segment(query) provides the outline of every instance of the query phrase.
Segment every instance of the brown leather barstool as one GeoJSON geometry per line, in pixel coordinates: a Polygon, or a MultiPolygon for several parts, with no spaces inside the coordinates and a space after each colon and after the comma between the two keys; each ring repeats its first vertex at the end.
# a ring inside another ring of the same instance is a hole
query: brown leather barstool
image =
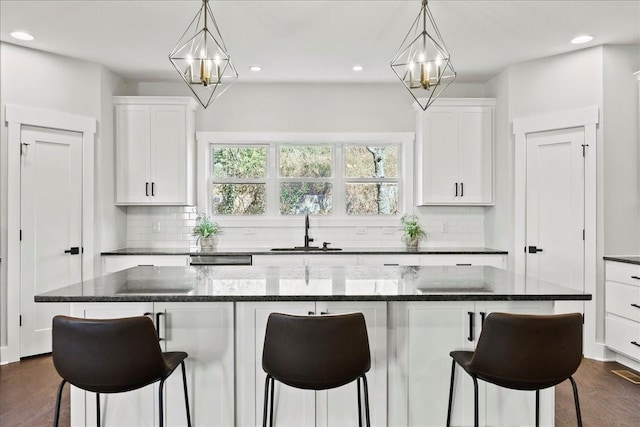
{"type": "Polygon", "coordinates": [[[181,364],[187,421],[187,425],[191,425],[184,360],[188,355],[184,352],[162,352],[153,322],[145,316],[115,319],[86,319],[63,316],[57,316],[53,318],[52,341],[52,352],[54,365],[59,375],[63,378],[58,389],[53,427],[58,427],[61,395],[66,382],[84,390],[96,393],[97,413],[97,425],[101,427],[100,418],[100,393],[117,393],[131,391],[159,381],[159,416],[160,426],[164,426],[163,409],[163,384],[179,364],[181,364]]]}
{"type": "Polygon", "coordinates": [[[366,426],[370,425],[368,390],[366,375],[371,365],[369,344],[365,321],[363,313],[354,313],[338,315],[306,316],[298,316],[276,313],[270,313],[266,329],[262,362],[263,369],[266,373],[263,419],[263,427],[266,427],[269,408],[269,425],[273,427],[274,383],[275,379],[294,388],[310,390],[323,390],[335,388],[357,380],[358,398],[358,423],[362,427],[362,410],[361,395],[364,394],[366,426]],[[365,393],[361,392],[361,379],[365,393]]]}
{"type": "Polygon", "coordinates": [[[556,385],[568,379],[572,383],[578,426],[582,426],[577,387],[572,375],[576,372],[583,358],[583,346],[582,337],[583,319],[580,313],[553,315],[525,315],[501,313],[491,313],[485,318],[475,351],[454,351],[450,353],[453,360],[452,365],[447,421],[446,426],[450,426],[456,362],[473,378],[474,388],[474,426],[479,427],[478,404],[478,379],[506,388],[518,390],[536,390],[536,426],[539,426],[539,391],[556,385]]]}

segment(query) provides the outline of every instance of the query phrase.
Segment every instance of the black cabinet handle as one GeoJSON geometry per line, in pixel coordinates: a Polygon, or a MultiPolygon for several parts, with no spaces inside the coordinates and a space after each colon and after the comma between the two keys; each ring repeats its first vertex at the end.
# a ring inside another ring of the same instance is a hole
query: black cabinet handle
{"type": "Polygon", "coordinates": [[[151,195],[154,196],[155,196],[155,184],[153,181],[151,184],[151,195]]]}
{"type": "Polygon", "coordinates": [[[308,315],[315,315],[315,312],[311,311],[308,311],[308,315]]]}
{"type": "Polygon", "coordinates": [[[157,330],[158,341],[162,341],[165,339],[160,337],[160,319],[164,314],[163,312],[159,312],[157,313],[156,314],[156,332],[157,330]]]}
{"type": "Polygon", "coordinates": [[[472,264],[470,263],[456,263],[456,266],[472,266],[472,264]]]}
{"type": "Polygon", "coordinates": [[[464,190],[463,183],[460,183],[461,191],[460,197],[461,196],[462,198],[464,194],[464,190]]]}
{"type": "Polygon", "coordinates": [[[468,312],[469,318],[469,332],[468,341],[473,341],[474,339],[474,312],[468,312]]]}
{"type": "Polygon", "coordinates": [[[459,196],[458,195],[458,183],[455,183],[455,197],[459,196]]]}
{"type": "Polygon", "coordinates": [[[149,196],[149,184],[147,181],[145,184],[145,192],[146,196],[149,196]]]}
{"type": "Polygon", "coordinates": [[[538,248],[535,246],[528,246],[528,253],[533,254],[537,253],[538,252],[543,252],[543,249],[538,248]]]}
{"type": "Polygon", "coordinates": [[[640,309],[640,305],[633,303],[629,304],[633,307],[638,308],[640,309]]]}
{"type": "Polygon", "coordinates": [[[640,276],[631,276],[631,278],[635,279],[640,280],[640,276]]]}
{"type": "Polygon", "coordinates": [[[320,315],[327,315],[330,313],[327,311],[322,311],[321,310],[320,315]]]}
{"type": "Polygon", "coordinates": [[[72,247],[69,249],[64,251],[64,253],[67,253],[72,255],[76,255],[80,253],[80,248],[78,247],[72,247]]]}
{"type": "Polygon", "coordinates": [[[481,323],[481,327],[483,327],[485,321],[486,315],[486,313],[484,312],[480,312],[481,323]]]}
{"type": "Polygon", "coordinates": [[[636,345],[634,346],[640,347],[640,344],[638,342],[634,341],[632,341],[631,344],[636,345]]]}

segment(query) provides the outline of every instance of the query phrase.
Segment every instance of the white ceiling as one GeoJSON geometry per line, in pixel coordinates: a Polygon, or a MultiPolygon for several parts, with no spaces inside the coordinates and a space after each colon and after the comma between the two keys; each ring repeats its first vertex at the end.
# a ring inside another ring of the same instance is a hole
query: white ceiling
{"type": "MultiPolygon", "coordinates": [[[[396,79],[389,64],[420,8],[420,0],[360,1],[335,0],[325,1],[263,1],[211,1],[211,6],[241,81],[254,82],[274,81],[283,82],[390,82],[396,79]],[[249,71],[250,65],[260,65],[264,70],[258,73],[249,71]],[[351,71],[355,64],[365,67],[361,72],[351,71]]],[[[594,45],[640,43],[640,0],[571,1],[473,0],[431,0],[429,6],[449,50],[460,81],[485,81],[510,64],[580,49],[594,45]],[[570,39],[580,33],[591,33],[596,39],[585,45],[571,45],[570,39]]],[[[0,5],[0,40],[100,63],[128,80],[171,81],[177,78],[167,56],[200,7],[200,0],[109,1],[89,0],[61,1],[1,0],[0,5]],[[36,37],[32,42],[19,42],[8,35],[15,30],[28,31],[36,37]]]]}

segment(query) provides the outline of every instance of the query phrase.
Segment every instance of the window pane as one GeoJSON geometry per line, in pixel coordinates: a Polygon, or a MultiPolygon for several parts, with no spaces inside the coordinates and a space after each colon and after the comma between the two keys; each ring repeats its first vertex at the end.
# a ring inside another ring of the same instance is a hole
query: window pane
{"type": "Polygon", "coordinates": [[[394,178],[398,176],[398,146],[369,146],[359,145],[345,147],[345,176],[355,178],[381,177],[394,178]]]}
{"type": "Polygon", "coordinates": [[[398,184],[394,183],[347,183],[345,187],[346,199],[346,213],[349,215],[394,215],[398,213],[398,184]]]}
{"type": "Polygon", "coordinates": [[[212,213],[215,215],[261,215],[266,213],[266,184],[213,184],[212,204],[213,208],[212,213]]]}
{"type": "Polygon", "coordinates": [[[331,146],[296,146],[283,145],[279,147],[280,177],[309,178],[332,177],[332,151],[331,146]]]}
{"type": "Polygon", "coordinates": [[[305,213],[325,215],[331,213],[332,207],[332,185],[328,183],[304,182],[289,182],[280,184],[280,213],[286,215],[305,214],[305,213]]]}
{"type": "Polygon", "coordinates": [[[239,179],[258,179],[266,177],[266,164],[267,148],[241,147],[214,147],[212,152],[213,174],[214,180],[239,179]]]}

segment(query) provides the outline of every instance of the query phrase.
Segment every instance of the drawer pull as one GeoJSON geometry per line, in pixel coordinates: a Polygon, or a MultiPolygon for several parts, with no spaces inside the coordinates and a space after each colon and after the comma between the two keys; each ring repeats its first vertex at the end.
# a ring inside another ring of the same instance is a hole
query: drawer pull
{"type": "Polygon", "coordinates": [[[634,346],[640,347],[640,344],[638,342],[634,341],[632,341],[631,344],[636,345],[634,346]]]}
{"type": "Polygon", "coordinates": [[[632,279],[635,279],[640,280],[640,276],[631,276],[632,279]]]}
{"type": "Polygon", "coordinates": [[[629,305],[633,306],[631,307],[635,307],[640,309],[640,305],[633,303],[629,305]]]}

